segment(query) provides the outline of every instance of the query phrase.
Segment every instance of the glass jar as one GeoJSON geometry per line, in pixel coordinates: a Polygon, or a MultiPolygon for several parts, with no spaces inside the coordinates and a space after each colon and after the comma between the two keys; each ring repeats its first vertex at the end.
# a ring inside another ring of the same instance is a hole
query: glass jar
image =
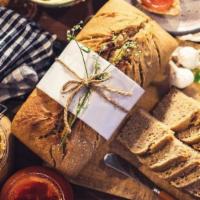
{"type": "Polygon", "coordinates": [[[20,200],[24,199],[53,200],[73,200],[73,195],[71,187],[65,179],[54,171],[48,168],[40,167],[30,167],[19,171],[9,178],[3,187],[0,196],[0,200],[20,200]]]}
{"type": "Polygon", "coordinates": [[[12,155],[13,137],[11,134],[11,124],[8,118],[4,116],[0,118],[0,183],[2,183],[9,174],[11,170],[12,166],[12,159],[13,161],[12,155]]]}

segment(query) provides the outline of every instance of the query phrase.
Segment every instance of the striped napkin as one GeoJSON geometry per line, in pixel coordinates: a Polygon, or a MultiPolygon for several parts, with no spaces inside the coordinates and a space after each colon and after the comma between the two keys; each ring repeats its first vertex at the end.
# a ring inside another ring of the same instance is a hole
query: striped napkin
{"type": "Polygon", "coordinates": [[[29,21],[13,11],[3,7],[0,7],[0,103],[8,99],[22,95],[23,95],[29,92],[34,88],[40,77],[40,76],[45,69],[50,66],[54,54],[53,49],[53,44],[57,36],[51,35],[51,34],[40,29],[35,22],[29,21]]]}

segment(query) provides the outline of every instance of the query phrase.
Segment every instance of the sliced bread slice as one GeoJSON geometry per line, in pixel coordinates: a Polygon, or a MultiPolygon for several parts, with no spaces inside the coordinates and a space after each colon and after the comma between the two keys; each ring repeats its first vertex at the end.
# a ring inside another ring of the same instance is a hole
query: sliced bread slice
{"type": "Polygon", "coordinates": [[[163,178],[164,179],[171,180],[178,177],[179,176],[183,173],[191,170],[200,164],[200,162],[199,158],[195,157],[194,158],[192,154],[190,158],[190,159],[186,160],[188,161],[176,162],[168,168],[168,169],[158,173],[159,177],[163,178]]]}
{"type": "Polygon", "coordinates": [[[198,200],[200,197],[200,181],[198,181],[193,184],[185,188],[184,190],[196,197],[197,197],[198,200]]]}
{"type": "Polygon", "coordinates": [[[189,186],[199,181],[200,181],[200,163],[199,165],[192,169],[187,171],[184,171],[180,176],[175,179],[171,181],[171,184],[177,188],[184,188],[189,186]]]}
{"type": "Polygon", "coordinates": [[[185,143],[189,144],[193,144],[200,143],[200,125],[198,126],[193,126],[189,128],[184,131],[177,133],[177,135],[176,135],[178,139],[185,143]]]}
{"type": "Polygon", "coordinates": [[[162,171],[175,163],[179,163],[183,161],[187,161],[187,159],[191,156],[191,152],[186,148],[184,148],[183,144],[175,138],[174,139],[166,144],[163,148],[158,151],[154,153],[149,154],[142,156],[138,156],[139,161],[150,168],[155,171],[162,171]]]}
{"type": "Polygon", "coordinates": [[[196,125],[200,123],[200,103],[192,98],[191,98],[187,96],[179,90],[172,88],[168,94],[164,97],[153,111],[153,114],[157,119],[165,124],[175,131],[182,131],[186,129],[191,125],[194,124],[196,125]]]}
{"type": "Polygon", "coordinates": [[[157,120],[146,112],[142,110],[138,110],[133,113],[133,114],[119,134],[118,139],[121,143],[133,153],[137,155],[141,155],[147,153],[151,153],[158,150],[169,141],[174,137],[174,132],[169,129],[168,127],[157,120]]]}
{"type": "Polygon", "coordinates": [[[192,145],[193,149],[198,150],[196,151],[200,151],[200,142],[196,144],[194,144],[192,145]]]}

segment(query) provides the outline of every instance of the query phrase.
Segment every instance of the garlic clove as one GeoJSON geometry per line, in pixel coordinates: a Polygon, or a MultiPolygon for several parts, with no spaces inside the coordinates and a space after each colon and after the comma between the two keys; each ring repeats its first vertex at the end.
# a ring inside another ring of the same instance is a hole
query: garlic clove
{"type": "Polygon", "coordinates": [[[200,55],[198,50],[192,47],[178,47],[175,51],[172,56],[175,56],[177,60],[178,64],[179,64],[186,68],[190,69],[194,69],[200,67],[200,55]]]}
{"type": "Polygon", "coordinates": [[[170,61],[170,63],[169,63],[171,68],[170,69],[170,81],[171,85],[172,85],[180,89],[182,89],[190,85],[194,82],[194,75],[191,70],[185,68],[181,68],[177,67],[177,66],[174,62],[170,61]]]}
{"type": "Polygon", "coordinates": [[[180,46],[176,48],[172,54],[172,57],[178,57],[179,53],[179,52],[182,47],[180,47],[180,46]]]}

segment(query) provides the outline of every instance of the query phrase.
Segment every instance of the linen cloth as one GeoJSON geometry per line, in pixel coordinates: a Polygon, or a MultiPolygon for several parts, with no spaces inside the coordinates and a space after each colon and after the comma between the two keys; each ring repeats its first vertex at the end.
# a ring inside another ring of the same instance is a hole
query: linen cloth
{"type": "Polygon", "coordinates": [[[25,94],[34,88],[40,77],[45,68],[47,68],[52,63],[50,63],[54,54],[53,49],[53,44],[56,38],[56,36],[44,31],[40,29],[36,23],[28,20],[22,17],[18,14],[13,11],[3,7],[0,7],[0,102],[2,102],[13,97],[16,97],[25,94]]]}

